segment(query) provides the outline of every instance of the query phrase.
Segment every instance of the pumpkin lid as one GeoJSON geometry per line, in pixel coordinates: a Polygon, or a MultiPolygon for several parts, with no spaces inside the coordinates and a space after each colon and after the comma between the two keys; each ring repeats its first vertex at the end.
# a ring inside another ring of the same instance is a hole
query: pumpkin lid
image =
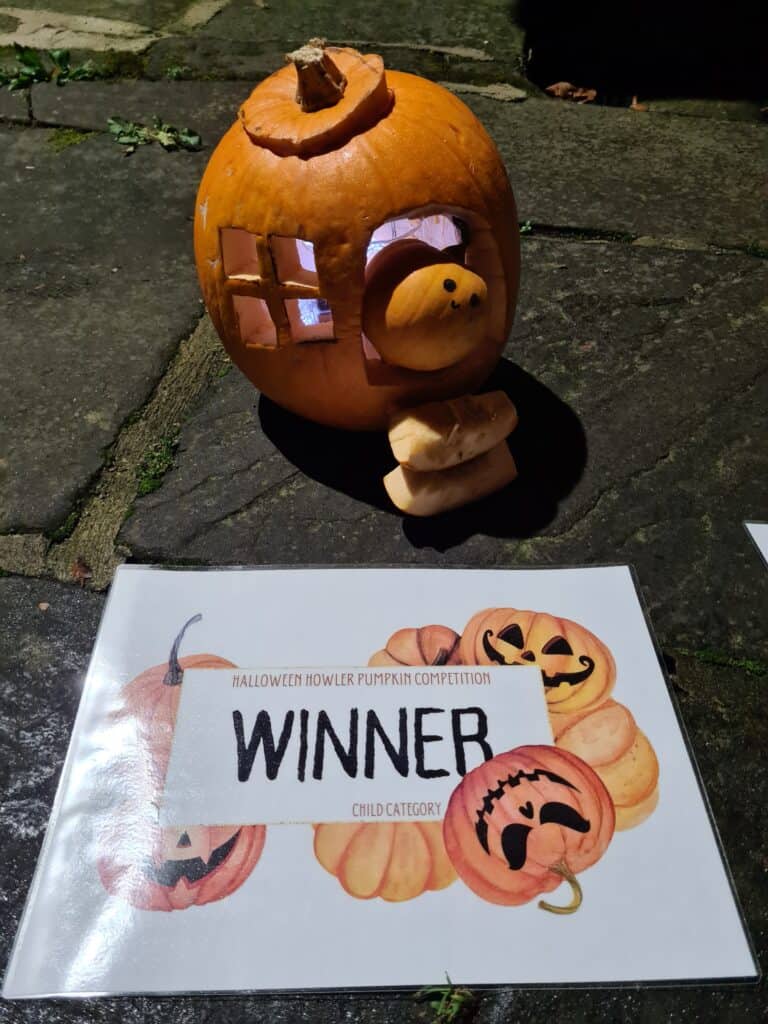
{"type": "Polygon", "coordinates": [[[289,65],[274,74],[256,88],[239,111],[239,117],[250,139],[280,156],[293,155],[308,158],[342,146],[354,136],[369,129],[388,113],[392,106],[393,96],[388,87],[382,57],[372,54],[364,55],[349,47],[326,47],[323,40],[313,39],[305,46],[286,56],[289,65]]]}

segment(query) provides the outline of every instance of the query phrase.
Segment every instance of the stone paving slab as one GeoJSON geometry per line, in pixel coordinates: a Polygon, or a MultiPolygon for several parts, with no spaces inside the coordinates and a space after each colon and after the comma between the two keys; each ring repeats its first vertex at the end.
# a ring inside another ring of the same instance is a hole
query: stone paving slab
{"type": "Polygon", "coordinates": [[[0,90],[0,121],[6,121],[12,123],[28,123],[30,119],[26,92],[21,90],[11,91],[3,86],[0,90]]]}
{"type": "Polygon", "coordinates": [[[461,81],[498,82],[522,77],[524,33],[515,20],[516,3],[505,0],[475,0],[471,5],[458,0],[443,0],[438,4],[419,4],[403,0],[374,5],[367,0],[282,0],[278,3],[234,0],[190,37],[173,36],[156,43],[148,53],[147,68],[149,75],[159,77],[172,65],[186,66],[198,77],[205,75],[224,78],[247,77],[255,79],[281,66],[284,53],[306,43],[312,37],[322,36],[334,44],[348,44],[381,52],[392,66],[437,78],[451,77],[461,81]]]}
{"type": "MultiPolygon", "coordinates": [[[[6,963],[39,852],[104,600],[102,596],[46,580],[0,579],[0,600],[5,628],[0,633],[0,764],[3,770],[0,818],[5,833],[5,854],[0,865],[0,962],[6,963]],[[40,601],[50,605],[46,612],[38,608],[40,601]]],[[[712,667],[692,658],[678,655],[672,677],[673,689],[680,703],[751,932],[763,963],[768,953],[768,902],[764,882],[766,866],[762,840],[768,826],[766,766],[760,752],[768,745],[768,731],[762,709],[764,679],[732,667],[712,667]]],[[[237,1024],[258,1020],[278,1024],[306,1021],[323,1024],[346,1020],[384,1024],[421,1024],[430,1019],[427,1008],[405,992],[178,998],[140,998],[0,1004],[2,1024],[22,1024],[126,1021],[130,1024],[181,1024],[225,1020],[237,1024]]],[[[567,1024],[586,1021],[710,1021],[727,1024],[761,1019],[766,1003],[765,985],[732,987],[585,991],[492,991],[480,993],[473,1024],[496,1024],[556,1019],[567,1024]]],[[[443,979],[424,978],[425,985],[443,979]]]]}
{"type": "MultiPolygon", "coordinates": [[[[519,220],[567,228],[687,240],[692,245],[746,246],[756,243],[768,248],[768,206],[765,202],[763,172],[768,156],[768,133],[764,126],[668,115],[645,114],[605,107],[583,107],[554,100],[531,98],[521,103],[507,103],[474,93],[460,93],[497,141],[517,196],[519,220]]],[[[32,93],[33,116],[43,122],[103,131],[108,117],[115,114],[145,121],[157,113],[172,123],[198,129],[209,146],[234,122],[240,104],[250,92],[251,83],[151,82],[75,83],[62,88],[47,84],[35,86],[32,93]]],[[[281,56],[268,63],[265,73],[281,65],[281,56]]]]}
{"type": "Polygon", "coordinates": [[[402,518],[387,502],[379,479],[395,463],[381,435],[353,435],[308,425],[262,399],[236,369],[212,387],[183,428],[175,465],[157,492],[138,501],[120,536],[139,560],[217,563],[392,563],[493,565],[630,561],[636,565],[663,642],[768,653],[760,596],[768,593],[768,577],[740,523],[763,515],[766,504],[766,455],[763,442],[768,360],[765,344],[768,265],[754,258],[642,248],[620,243],[590,243],[534,238],[523,243],[523,290],[506,360],[490,384],[505,388],[519,407],[521,425],[510,441],[521,475],[505,492],[478,505],[433,519],[402,518]]]}
{"type": "Polygon", "coordinates": [[[75,82],[61,88],[51,83],[36,84],[32,90],[32,101],[35,120],[44,125],[63,125],[80,129],[106,131],[108,118],[114,115],[149,125],[156,116],[177,127],[189,127],[201,134],[204,148],[210,150],[236,119],[239,107],[251,90],[246,82],[153,82],[139,79],[113,82],[75,82]]]}
{"type": "Polygon", "coordinates": [[[5,339],[0,384],[4,399],[1,448],[5,462],[0,480],[0,530],[51,530],[64,522],[76,499],[99,469],[123,421],[146,400],[180,339],[189,334],[202,310],[191,253],[193,195],[205,161],[204,154],[166,153],[156,146],[144,147],[128,158],[107,136],[94,137],[58,152],[51,143],[51,130],[2,131],[0,146],[0,229],[4,240],[0,278],[0,335],[5,339]]]}

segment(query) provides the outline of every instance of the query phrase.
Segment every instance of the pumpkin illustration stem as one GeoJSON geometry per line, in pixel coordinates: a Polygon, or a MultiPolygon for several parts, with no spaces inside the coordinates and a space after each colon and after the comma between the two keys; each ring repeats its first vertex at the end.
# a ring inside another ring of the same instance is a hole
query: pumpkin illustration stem
{"type": "Polygon", "coordinates": [[[202,620],[202,615],[198,613],[186,622],[174,640],[170,653],[168,663],[168,668],[163,679],[163,684],[171,686],[180,685],[182,681],[183,671],[179,662],[178,654],[182,640],[186,631],[189,626],[202,620]]]}
{"type": "Polygon", "coordinates": [[[583,897],[581,886],[575,876],[570,870],[565,862],[561,861],[551,866],[550,871],[559,875],[570,884],[572,891],[572,899],[570,903],[565,906],[556,906],[551,904],[541,899],[538,904],[539,908],[553,913],[562,915],[574,913],[581,906],[583,897]]]}
{"type": "Polygon", "coordinates": [[[306,114],[333,106],[343,97],[347,82],[346,78],[325,50],[325,39],[311,39],[308,44],[286,55],[286,60],[294,64],[297,74],[297,85],[296,102],[306,114]]]}

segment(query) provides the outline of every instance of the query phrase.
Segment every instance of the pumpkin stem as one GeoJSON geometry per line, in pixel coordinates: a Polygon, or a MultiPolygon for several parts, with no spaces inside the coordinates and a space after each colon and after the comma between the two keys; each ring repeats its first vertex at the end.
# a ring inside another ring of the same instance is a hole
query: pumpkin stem
{"type": "Polygon", "coordinates": [[[297,74],[297,83],[296,102],[304,112],[313,112],[335,105],[343,96],[347,83],[347,79],[330,57],[325,49],[325,39],[311,39],[308,44],[286,55],[286,60],[294,64],[297,74]]]}
{"type": "Polygon", "coordinates": [[[575,876],[570,870],[565,862],[561,861],[551,866],[549,870],[560,876],[570,884],[572,891],[572,898],[570,903],[565,906],[555,906],[541,899],[538,904],[539,908],[553,913],[562,915],[574,913],[581,906],[583,897],[581,886],[575,876]]]}
{"type": "Polygon", "coordinates": [[[171,686],[180,685],[182,681],[183,671],[178,659],[178,654],[181,642],[188,627],[198,622],[202,619],[202,615],[198,613],[186,622],[174,640],[170,653],[168,663],[168,668],[163,679],[163,684],[171,686]]]}

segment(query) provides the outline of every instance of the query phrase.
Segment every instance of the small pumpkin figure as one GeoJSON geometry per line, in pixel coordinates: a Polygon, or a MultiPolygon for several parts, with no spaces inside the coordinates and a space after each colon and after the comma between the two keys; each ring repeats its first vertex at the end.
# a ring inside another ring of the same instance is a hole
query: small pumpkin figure
{"type": "Polygon", "coordinates": [[[372,259],[366,274],[366,288],[363,306],[363,331],[386,363],[419,371],[437,370],[459,362],[481,343],[485,333],[487,288],[482,278],[453,261],[451,257],[419,240],[406,238],[393,242],[372,259]]]}
{"type": "Polygon", "coordinates": [[[566,879],[572,888],[572,901],[563,907],[541,900],[538,907],[559,914],[574,913],[582,903],[582,890],[575,876],[598,861],[613,838],[615,820],[613,804],[603,782],[585,762],[565,750],[546,746],[523,746],[494,757],[467,774],[451,796],[444,820],[444,837],[447,853],[460,878],[480,897],[492,903],[511,906],[527,903],[538,895],[555,889],[566,879]]]}
{"type": "Polygon", "coordinates": [[[283,407],[319,423],[349,429],[384,429],[394,410],[474,392],[490,375],[509,335],[517,297],[519,274],[519,235],[513,194],[497,149],[474,114],[451,92],[420,77],[385,69],[382,57],[315,41],[289,55],[289,63],[259,84],[240,108],[238,119],[213,152],[199,187],[195,215],[195,259],[205,305],[231,359],[262,392],[283,407]],[[404,238],[432,247],[431,267],[411,268],[404,248],[398,275],[404,289],[389,312],[397,319],[396,328],[380,330],[380,277],[372,268],[378,253],[404,238]],[[452,307],[445,280],[457,284],[452,297],[461,310],[452,307]],[[451,263],[451,270],[437,269],[437,259],[451,263]],[[371,337],[362,329],[364,306],[371,337]]]}
{"type": "Polygon", "coordinates": [[[599,776],[608,790],[615,807],[617,831],[628,829],[640,824],[653,812],[658,802],[659,763],[654,750],[647,737],[639,730],[630,710],[612,699],[597,707],[567,715],[553,713],[550,718],[556,745],[561,749],[569,751],[587,762],[599,776]]]}
{"type": "Polygon", "coordinates": [[[491,608],[477,613],[466,626],[461,639],[461,660],[466,665],[535,665],[541,670],[549,712],[570,713],[598,705],[608,697],[615,683],[616,671],[614,659],[608,647],[594,634],[576,622],[544,613],[510,608],[491,608]]]}
{"type": "Polygon", "coordinates": [[[460,638],[451,628],[440,625],[428,625],[420,628],[407,627],[396,631],[387,642],[385,648],[372,655],[368,662],[369,666],[399,665],[403,666],[434,665],[456,665],[461,663],[459,650],[460,638]]]}
{"type": "Polygon", "coordinates": [[[128,802],[120,816],[105,826],[97,868],[105,889],[139,908],[150,910],[175,910],[224,898],[245,881],[260,858],[267,830],[263,825],[187,826],[180,828],[160,828],[157,823],[157,808],[167,772],[184,670],[192,668],[235,668],[232,662],[211,654],[196,654],[179,659],[179,650],[187,629],[203,617],[198,614],[185,623],[173,642],[168,662],[146,670],[123,688],[122,706],[114,721],[124,723],[135,738],[125,782],[131,788],[126,794],[128,802]]]}
{"type": "Polygon", "coordinates": [[[332,823],[315,825],[314,850],[316,858],[325,869],[336,877],[347,893],[359,899],[380,898],[389,902],[400,902],[412,899],[427,891],[444,889],[455,880],[456,875],[444,848],[441,821],[412,821],[408,822],[384,822],[332,823]]]}

